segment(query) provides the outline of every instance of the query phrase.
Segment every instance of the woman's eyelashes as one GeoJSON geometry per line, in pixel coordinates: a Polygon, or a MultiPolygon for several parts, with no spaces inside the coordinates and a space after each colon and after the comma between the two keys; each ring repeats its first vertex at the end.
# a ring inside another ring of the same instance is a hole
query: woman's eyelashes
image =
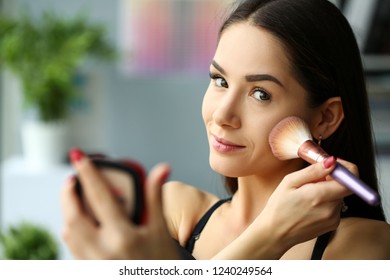
{"type": "Polygon", "coordinates": [[[226,80],[220,75],[218,74],[210,73],[210,77],[214,82],[215,86],[220,87],[228,88],[228,84],[226,80]]]}
{"type": "Polygon", "coordinates": [[[257,100],[261,102],[266,102],[271,100],[271,96],[268,92],[263,89],[259,88],[255,88],[252,92],[251,96],[257,100]]]}

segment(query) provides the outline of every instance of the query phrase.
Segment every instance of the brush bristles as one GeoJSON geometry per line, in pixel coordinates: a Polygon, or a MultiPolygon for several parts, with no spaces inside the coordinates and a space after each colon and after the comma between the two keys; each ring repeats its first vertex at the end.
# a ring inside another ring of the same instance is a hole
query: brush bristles
{"type": "Polygon", "coordinates": [[[269,136],[269,143],[271,147],[273,153],[278,159],[283,160],[298,158],[298,150],[301,145],[306,141],[312,139],[309,128],[305,122],[301,118],[292,116],[286,118],[281,121],[274,127],[269,136]]]}

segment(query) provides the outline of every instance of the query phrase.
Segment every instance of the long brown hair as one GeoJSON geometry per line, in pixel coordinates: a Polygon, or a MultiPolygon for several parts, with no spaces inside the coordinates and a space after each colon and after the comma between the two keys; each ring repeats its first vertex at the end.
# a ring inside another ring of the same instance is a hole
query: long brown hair
{"type": "MultiPolygon", "coordinates": [[[[240,22],[247,21],[254,25],[265,29],[280,39],[288,52],[295,77],[309,94],[309,105],[316,108],[331,97],[340,96],[342,101],[345,117],[337,131],[330,137],[322,142],[322,146],[328,153],[352,162],[358,166],[361,179],[378,191],[378,183],[375,165],[375,154],[369,107],[364,74],[360,52],[352,30],[348,22],[340,10],[327,0],[247,0],[240,3],[223,24],[220,30],[220,36],[230,25],[240,22]]],[[[349,210],[342,215],[371,218],[385,220],[382,206],[374,207],[368,205],[355,195],[344,198],[349,210]]],[[[225,178],[225,184],[229,193],[234,193],[237,189],[237,178],[225,178]]]]}

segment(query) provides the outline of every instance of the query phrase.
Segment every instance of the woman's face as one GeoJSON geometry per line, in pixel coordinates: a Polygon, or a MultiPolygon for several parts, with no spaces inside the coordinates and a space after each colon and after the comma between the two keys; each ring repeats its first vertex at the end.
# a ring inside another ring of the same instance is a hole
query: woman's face
{"type": "Polygon", "coordinates": [[[202,114],[206,127],[210,148],[210,165],[216,171],[225,176],[232,177],[240,177],[254,175],[271,175],[275,172],[283,172],[284,168],[291,171],[291,162],[281,162],[274,157],[268,143],[268,137],[271,130],[279,121],[288,116],[294,115],[309,121],[312,112],[306,104],[307,94],[295,79],[285,50],[276,37],[264,30],[247,23],[236,23],[225,29],[220,39],[210,70],[211,80],[203,101],[202,114]]]}

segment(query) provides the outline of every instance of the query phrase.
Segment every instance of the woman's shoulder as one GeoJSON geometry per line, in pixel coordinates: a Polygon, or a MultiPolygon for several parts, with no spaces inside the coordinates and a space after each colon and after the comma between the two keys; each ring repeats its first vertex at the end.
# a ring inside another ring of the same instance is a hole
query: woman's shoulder
{"type": "Polygon", "coordinates": [[[163,187],[164,203],[170,204],[166,206],[179,207],[179,209],[183,209],[183,207],[192,209],[196,208],[198,212],[203,208],[207,208],[213,203],[219,199],[216,195],[205,191],[200,188],[193,186],[177,181],[172,181],[167,183],[163,187]]]}
{"type": "Polygon", "coordinates": [[[378,259],[386,260],[390,259],[390,225],[384,221],[352,217],[342,219],[338,228],[336,231],[333,239],[329,245],[324,257],[328,259],[373,259],[380,260],[378,259]]]}
{"type": "Polygon", "coordinates": [[[163,187],[163,198],[164,212],[171,235],[181,243],[185,243],[192,231],[195,225],[206,211],[219,199],[216,195],[202,190],[202,189],[176,181],[166,183],[163,187]]]}

